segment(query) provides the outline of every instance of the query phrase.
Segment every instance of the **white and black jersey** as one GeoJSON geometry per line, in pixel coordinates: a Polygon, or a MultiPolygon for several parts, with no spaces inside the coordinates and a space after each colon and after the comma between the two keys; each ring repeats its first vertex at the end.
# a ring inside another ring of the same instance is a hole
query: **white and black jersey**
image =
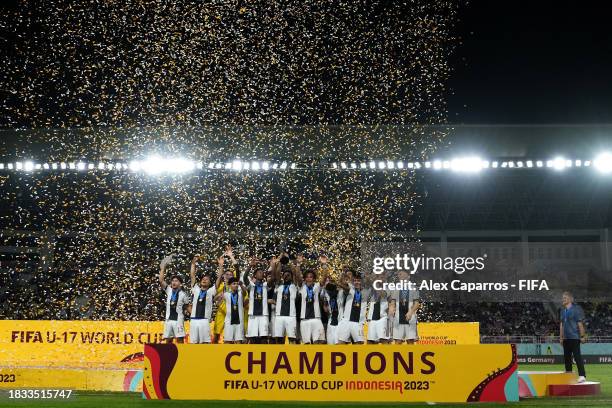
{"type": "Polygon", "coordinates": [[[376,321],[381,319],[387,317],[388,307],[388,302],[386,292],[371,290],[369,296],[369,302],[367,320],[372,321],[376,321]]]}
{"type": "Polygon", "coordinates": [[[343,319],[353,322],[360,323],[364,323],[366,318],[367,304],[369,293],[369,289],[356,289],[353,285],[349,283],[349,290],[345,298],[344,304],[343,319]]]}
{"type": "Polygon", "coordinates": [[[300,289],[301,299],[301,303],[300,318],[304,320],[311,319],[321,319],[319,303],[320,292],[321,290],[320,284],[317,282],[310,286],[304,283],[300,289]]]}
{"type": "Polygon", "coordinates": [[[266,281],[252,281],[248,280],[249,284],[248,283],[247,289],[249,292],[249,303],[248,316],[268,316],[268,285],[266,281]]]}
{"type": "Polygon", "coordinates": [[[242,325],[244,322],[244,316],[243,297],[241,289],[235,292],[231,291],[224,293],[224,298],[226,306],[225,326],[234,325],[242,325]]]}
{"type": "Polygon", "coordinates": [[[395,323],[400,325],[407,324],[413,324],[417,322],[417,318],[416,313],[411,317],[410,321],[406,321],[406,315],[416,301],[419,301],[419,291],[415,289],[416,290],[396,290],[391,292],[391,299],[395,300],[395,305],[396,310],[394,319],[395,323]]]}
{"type": "Polygon", "coordinates": [[[278,285],[275,289],[276,297],[276,315],[279,316],[296,317],[296,298],[298,290],[295,284],[291,282],[278,285]]]}
{"type": "Polygon", "coordinates": [[[193,296],[192,300],[192,304],[191,319],[211,319],[212,315],[214,300],[216,293],[216,288],[213,286],[205,290],[201,289],[199,285],[195,284],[191,289],[193,296]]]}
{"type": "Polygon", "coordinates": [[[183,311],[184,305],[188,304],[189,300],[186,293],[180,288],[176,289],[172,289],[172,287],[168,285],[165,289],[166,295],[166,306],[165,321],[173,321],[184,322],[184,315],[183,311]]]}

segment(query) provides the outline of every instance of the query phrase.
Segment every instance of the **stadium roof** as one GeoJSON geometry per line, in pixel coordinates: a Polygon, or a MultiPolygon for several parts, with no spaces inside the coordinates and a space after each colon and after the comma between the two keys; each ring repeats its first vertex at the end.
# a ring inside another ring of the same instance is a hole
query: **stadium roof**
{"type": "Polygon", "coordinates": [[[137,128],[125,129],[103,128],[51,129],[0,129],[0,159],[5,161],[31,159],[42,161],[53,159],[67,160],[111,158],[125,160],[139,159],[153,152],[179,154],[196,159],[241,157],[266,159],[277,158],[290,160],[296,157],[324,158],[330,160],[367,158],[387,159],[415,159],[469,155],[493,158],[552,158],[560,155],[570,158],[592,158],[602,151],[612,151],[612,124],[585,125],[567,124],[533,125],[448,125],[344,127],[240,128],[137,128]],[[363,133],[376,134],[371,139],[374,143],[367,145],[358,143],[363,133]],[[120,147],[111,151],[108,146],[111,139],[120,147]],[[385,151],[396,157],[380,157],[385,151]],[[444,136],[439,143],[440,134],[444,136]]]}
{"type": "MultiPolygon", "coordinates": [[[[584,168],[574,168],[563,171],[524,168],[513,171],[485,171],[469,175],[450,172],[421,171],[416,178],[416,190],[422,198],[413,215],[395,213],[397,231],[420,230],[432,231],[485,230],[582,229],[609,228],[612,224],[612,177],[584,168]]],[[[548,159],[560,156],[570,159],[591,159],[603,151],[612,151],[612,125],[451,125],[426,127],[424,132],[416,132],[418,143],[405,146],[405,159],[426,144],[426,132],[449,131],[443,146],[430,156],[444,159],[470,154],[485,158],[548,159]]],[[[102,153],[92,140],[100,140],[109,129],[97,130],[93,139],[91,130],[42,130],[3,130],[0,145],[0,156],[11,159],[35,159],[43,161],[50,157],[87,158],[74,155],[80,151],[90,151],[92,159],[102,153]],[[63,137],[65,150],[57,150],[63,137]],[[52,143],[44,142],[52,134],[52,143]]],[[[246,147],[253,132],[267,133],[267,129],[250,129],[242,134],[239,129],[199,129],[192,137],[203,144],[184,151],[193,158],[198,150],[209,157],[224,159],[239,152],[243,148],[215,135],[222,134],[241,134],[246,147]]],[[[334,160],[336,151],[340,158],[350,157],[352,152],[342,149],[345,139],[337,141],[338,150],[333,149],[335,141],[316,140],[316,128],[300,129],[290,129],[292,141],[301,134],[306,135],[299,155],[308,157],[312,160],[334,160]],[[317,156],[319,146],[325,153],[317,156]]],[[[27,196],[23,196],[23,202],[15,202],[2,208],[8,217],[17,206],[29,207],[33,204],[27,196]]],[[[173,145],[173,149],[179,149],[191,136],[182,128],[180,143],[173,145]]],[[[126,154],[142,149],[146,146],[127,146],[126,154]]],[[[265,150],[265,144],[258,143],[255,152],[262,155],[265,150]]],[[[293,151],[284,151],[290,159],[298,154],[293,151]]],[[[18,188],[17,184],[7,183],[3,188],[18,188]]],[[[274,154],[279,155],[284,152],[275,145],[274,154]]],[[[377,128],[373,130],[384,133],[387,128],[377,128]]],[[[406,129],[406,135],[414,129],[406,129]]],[[[301,223],[307,223],[306,216],[301,223]]]]}

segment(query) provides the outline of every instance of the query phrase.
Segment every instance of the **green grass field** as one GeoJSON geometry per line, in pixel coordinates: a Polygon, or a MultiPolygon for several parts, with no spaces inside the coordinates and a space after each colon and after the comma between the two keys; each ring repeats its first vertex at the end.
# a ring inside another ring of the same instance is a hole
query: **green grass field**
{"type": "MultiPolygon", "coordinates": [[[[111,408],[169,407],[176,408],[198,407],[209,408],[297,408],[305,407],[322,408],[331,406],[350,407],[358,405],[354,403],[347,403],[281,402],[223,401],[153,401],[143,400],[140,394],[132,393],[105,393],[79,392],[69,400],[8,400],[4,394],[0,402],[0,407],[73,408],[92,408],[96,407],[111,408]]],[[[574,398],[553,398],[521,400],[521,402],[508,404],[523,407],[603,407],[612,407],[612,365],[588,365],[587,369],[588,379],[602,382],[602,394],[597,396],[574,398]]],[[[418,406],[456,407],[462,404],[435,404],[411,403],[407,404],[389,403],[364,403],[368,408],[381,407],[390,407],[399,405],[418,406]]],[[[527,365],[520,368],[524,370],[563,370],[563,366],[547,365],[527,365]]],[[[494,407],[499,407],[504,404],[482,404],[478,403],[473,405],[479,408],[494,407]]]]}

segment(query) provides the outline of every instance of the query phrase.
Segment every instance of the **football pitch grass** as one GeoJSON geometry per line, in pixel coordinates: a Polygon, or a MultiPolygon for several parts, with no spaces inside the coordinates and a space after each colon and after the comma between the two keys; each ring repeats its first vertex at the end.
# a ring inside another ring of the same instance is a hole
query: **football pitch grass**
{"type": "MultiPolygon", "coordinates": [[[[403,406],[421,406],[454,407],[463,406],[463,404],[390,403],[362,403],[350,402],[342,403],[334,402],[330,403],[320,402],[279,402],[271,401],[265,402],[249,401],[168,401],[144,400],[140,393],[118,393],[77,392],[70,400],[8,400],[5,392],[0,400],[0,407],[73,408],[123,408],[162,407],[183,408],[192,407],[199,408],[301,408],[306,407],[319,408],[334,407],[339,408],[359,406],[364,406],[368,408],[403,406]]],[[[612,407],[612,365],[587,365],[587,379],[601,382],[602,394],[595,396],[567,398],[526,399],[516,403],[475,403],[470,405],[479,408],[499,407],[504,405],[526,407],[612,407]]],[[[559,371],[564,369],[559,365],[522,365],[519,370],[559,371]]],[[[308,401],[308,395],[304,394],[304,399],[308,401]]]]}

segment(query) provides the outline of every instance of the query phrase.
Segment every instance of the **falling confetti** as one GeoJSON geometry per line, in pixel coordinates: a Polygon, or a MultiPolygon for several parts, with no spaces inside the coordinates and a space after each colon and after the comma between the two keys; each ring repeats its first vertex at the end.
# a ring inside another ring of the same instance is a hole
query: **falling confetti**
{"type": "MultiPolygon", "coordinates": [[[[55,1],[26,1],[0,18],[3,66],[0,81],[3,139],[0,145],[0,156],[10,161],[31,158],[48,161],[103,160],[128,161],[154,155],[201,160],[286,160],[303,163],[398,158],[427,158],[441,143],[446,133],[426,126],[446,123],[445,84],[450,72],[448,58],[457,41],[453,33],[459,2],[451,1],[210,1],[115,0],[55,1]]],[[[202,269],[214,272],[214,261],[227,241],[235,244],[243,263],[250,256],[269,258],[285,245],[307,254],[308,262],[314,263],[319,254],[327,254],[335,270],[358,265],[360,242],[378,237],[382,231],[402,230],[419,201],[412,172],[397,169],[383,172],[306,170],[265,172],[200,171],[192,174],[155,176],[110,170],[0,173],[2,212],[0,216],[4,245],[44,247],[42,258],[34,266],[15,258],[0,278],[0,318],[75,318],[140,320],[159,319],[163,305],[155,276],[160,258],[173,251],[180,255],[174,271],[185,275],[192,255],[203,254],[202,269]]]]}

